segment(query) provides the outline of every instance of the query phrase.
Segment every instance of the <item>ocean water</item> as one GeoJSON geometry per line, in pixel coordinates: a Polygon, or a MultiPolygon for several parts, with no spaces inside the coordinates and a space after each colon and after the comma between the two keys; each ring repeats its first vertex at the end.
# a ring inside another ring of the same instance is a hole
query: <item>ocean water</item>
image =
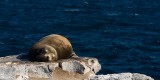
{"type": "Polygon", "coordinates": [[[60,34],[66,36],[70,40],[77,55],[82,56],[93,57],[98,58],[102,66],[102,70],[98,74],[120,73],[123,72],[141,73],[152,77],[156,80],[160,80],[160,0],[0,0],[0,56],[15,55],[13,54],[27,53],[29,48],[37,41],[41,38],[47,35],[52,34],[60,34]]]}

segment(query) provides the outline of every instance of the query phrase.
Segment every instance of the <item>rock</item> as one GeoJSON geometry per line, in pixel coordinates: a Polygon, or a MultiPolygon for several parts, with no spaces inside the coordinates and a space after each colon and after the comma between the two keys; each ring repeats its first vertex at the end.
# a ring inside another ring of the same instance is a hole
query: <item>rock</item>
{"type": "Polygon", "coordinates": [[[65,62],[67,61],[61,63],[60,65],[62,69],[62,70],[70,72],[74,72],[82,74],[84,74],[90,71],[90,68],[86,66],[83,62],[79,63],[81,62],[75,60],[71,61],[67,62],[69,61],[65,62]]]}
{"type": "Polygon", "coordinates": [[[101,66],[96,58],[82,57],[83,58],[78,57],[74,57],[69,59],[60,60],[56,62],[31,62],[27,60],[26,55],[12,55],[14,56],[1,57],[0,60],[0,71],[1,69],[0,76],[0,80],[82,80],[87,79],[90,77],[95,75],[101,68],[101,66]]]}
{"type": "Polygon", "coordinates": [[[76,72],[82,74],[84,74],[90,71],[90,70],[94,72],[95,73],[96,73],[101,69],[101,65],[99,63],[97,59],[93,58],[89,58],[85,57],[81,58],[75,57],[77,58],[68,59],[60,62],[60,67],[61,65],[62,70],[72,72],[76,72]]]}
{"type": "Polygon", "coordinates": [[[78,57],[76,56],[69,59],[64,59],[54,62],[32,62],[28,61],[27,56],[24,54],[19,54],[21,55],[17,55],[2,57],[0,57],[0,80],[154,80],[154,79],[150,77],[143,74],[135,73],[124,73],[114,74],[100,75],[96,75],[96,74],[101,68],[101,66],[96,58],[82,57],[78,57]]]}
{"type": "Polygon", "coordinates": [[[100,75],[96,75],[91,77],[90,80],[154,80],[154,79],[150,77],[143,74],[135,73],[121,73],[119,74],[114,74],[100,75]]]}
{"type": "Polygon", "coordinates": [[[131,80],[154,80],[154,79],[148,76],[142,74],[136,73],[135,72],[132,76],[133,79],[131,80]]]}

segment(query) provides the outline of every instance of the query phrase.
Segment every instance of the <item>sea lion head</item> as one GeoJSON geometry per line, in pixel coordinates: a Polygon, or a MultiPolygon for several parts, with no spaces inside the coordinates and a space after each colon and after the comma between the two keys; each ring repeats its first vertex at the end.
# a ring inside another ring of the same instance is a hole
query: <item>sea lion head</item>
{"type": "Polygon", "coordinates": [[[39,48],[35,51],[38,53],[35,57],[38,61],[45,61],[50,62],[51,61],[55,61],[59,58],[57,56],[57,52],[53,47],[46,45],[44,46],[39,48]]]}

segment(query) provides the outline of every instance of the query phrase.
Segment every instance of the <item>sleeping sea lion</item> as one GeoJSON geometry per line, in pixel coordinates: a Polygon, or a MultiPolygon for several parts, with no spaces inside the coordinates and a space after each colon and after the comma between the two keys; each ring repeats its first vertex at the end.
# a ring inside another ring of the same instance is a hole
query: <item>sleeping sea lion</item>
{"type": "Polygon", "coordinates": [[[41,39],[37,42],[30,48],[28,56],[29,56],[29,60],[34,61],[47,61],[45,62],[55,61],[61,59],[65,59],[69,58],[73,56],[72,52],[73,54],[73,51],[72,46],[68,39],[63,36],[55,34],[51,34],[51,35],[46,36],[41,39]]]}

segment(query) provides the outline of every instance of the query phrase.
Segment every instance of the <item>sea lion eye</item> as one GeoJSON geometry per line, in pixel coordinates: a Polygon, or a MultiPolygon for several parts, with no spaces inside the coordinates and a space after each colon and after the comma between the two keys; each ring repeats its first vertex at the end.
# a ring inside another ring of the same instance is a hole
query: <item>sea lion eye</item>
{"type": "Polygon", "coordinates": [[[40,53],[45,53],[45,51],[42,47],[42,49],[38,49],[37,52],[40,53]]]}
{"type": "Polygon", "coordinates": [[[46,49],[43,51],[48,52],[48,50],[46,49]]]}

